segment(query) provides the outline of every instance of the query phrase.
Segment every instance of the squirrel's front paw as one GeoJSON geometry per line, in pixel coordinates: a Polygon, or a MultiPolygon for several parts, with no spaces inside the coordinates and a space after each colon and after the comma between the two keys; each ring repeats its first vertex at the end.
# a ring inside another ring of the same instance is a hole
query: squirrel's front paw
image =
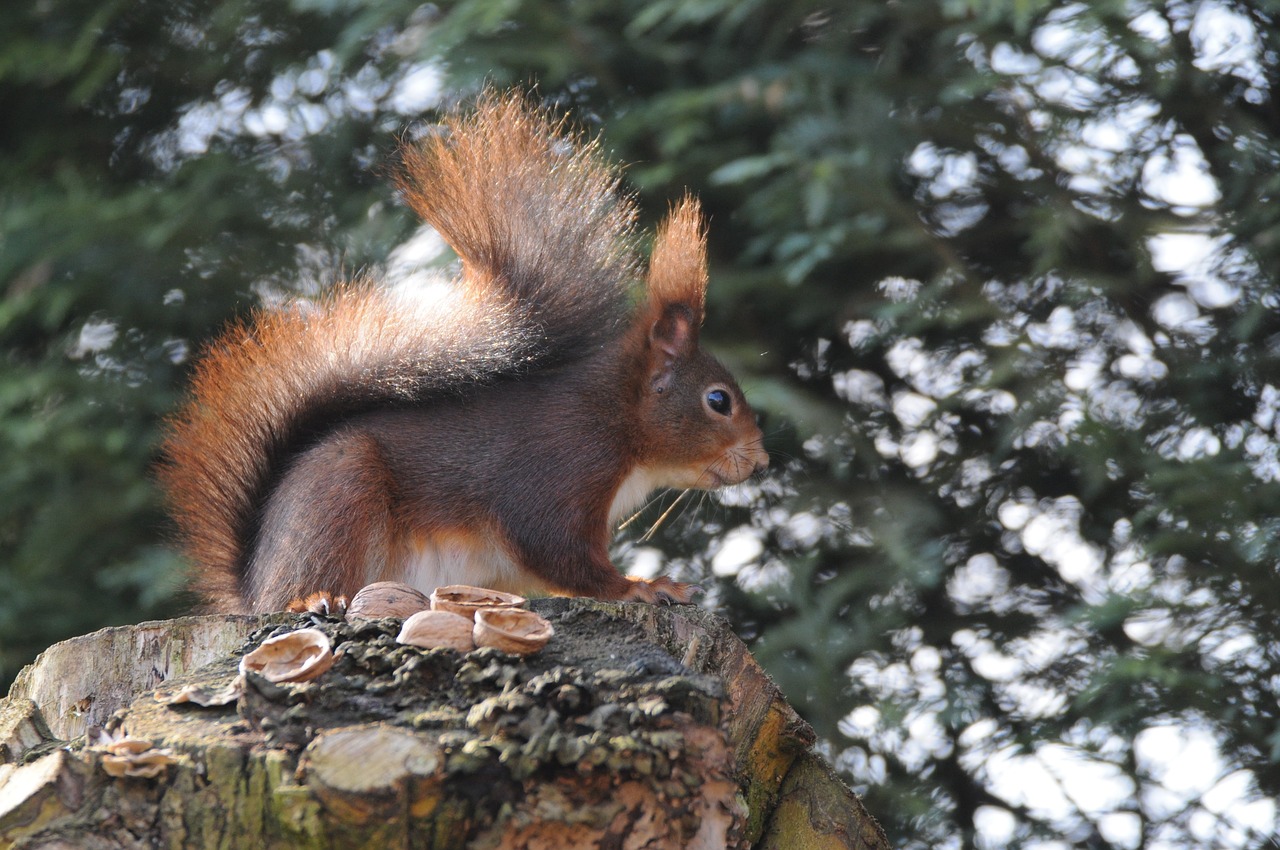
{"type": "Polygon", "coordinates": [[[650,603],[685,604],[691,603],[694,595],[702,593],[703,589],[697,585],[677,582],[665,576],[649,579],[627,576],[632,585],[624,597],[624,601],[638,601],[650,603]]]}
{"type": "Polygon", "coordinates": [[[344,618],[348,605],[348,600],[346,596],[332,594],[326,591],[319,591],[304,597],[295,598],[287,605],[286,610],[291,613],[308,613],[339,618],[344,618]]]}

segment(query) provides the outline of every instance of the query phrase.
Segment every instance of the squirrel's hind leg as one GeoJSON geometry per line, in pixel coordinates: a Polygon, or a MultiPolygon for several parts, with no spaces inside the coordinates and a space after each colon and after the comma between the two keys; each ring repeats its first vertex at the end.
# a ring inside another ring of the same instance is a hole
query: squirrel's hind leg
{"type": "Polygon", "coordinates": [[[351,595],[382,572],[390,557],[394,479],[378,442],[371,435],[356,429],[345,429],[334,433],[296,458],[268,500],[261,527],[263,531],[254,548],[245,595],[252,611],[278,611],[302,601],[303,610],[317,610],[310,602],[318,598],[335,601],[351,595]]]}

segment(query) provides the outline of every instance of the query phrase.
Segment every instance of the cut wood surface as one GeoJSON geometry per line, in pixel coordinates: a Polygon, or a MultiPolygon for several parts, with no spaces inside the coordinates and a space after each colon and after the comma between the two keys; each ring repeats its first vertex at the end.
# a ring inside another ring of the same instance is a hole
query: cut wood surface
{"type": "Polygon", "coordinates": [[[813,735],[724,622],[700,609],[548,599],[533,604],[555,626],[555,636],[542,651],[520,658],[488,647],[468,652],[397,645],[398,619],[339,621],[296,616],[200,617],[111,629],[58,644],[25,670],[0,706],[0,848],[258,847],[695,848],[888,848],[875,821],[812,751],[813,735]],[[337,651],[333,665],[311,681],[278,684],[238,669],[239,656],[274,634],[309,626],[324,631],[337,651]],[[83,739],[90,724],[105,728],[83,739]]]}
{"type": "Polygon", "coordinates": [[[20,671],[10,691],[10,698],[27,698],[39,705],[45,721],[55,736],[66,741],[82,735],[87,727],[104,724],[113,712],[131,702],[135,696],[211,662],[230,656],[253,630],[263,625],[263,617],[229,615],[185,618],[109,628],[57,643],[43,652],[36,662],[20,671]]]}

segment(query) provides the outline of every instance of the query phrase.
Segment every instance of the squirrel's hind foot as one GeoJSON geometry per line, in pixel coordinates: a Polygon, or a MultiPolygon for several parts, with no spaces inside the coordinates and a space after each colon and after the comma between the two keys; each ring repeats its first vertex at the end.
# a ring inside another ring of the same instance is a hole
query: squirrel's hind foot
{"type": "Polygon", "coordinates": [[[346,614],[348,606],[348,600],[346,596],[332,594],[326,591],[318,591],[307,596],[295,598],[288,603],[285,610],[291,613],[308,613],[342,619],[346,614]]]}
{"type": "Polygon", "coordinates": [[[649,579],[632,576],[626,576],[631,583],[631,587],[623,597],[623,601],[636,601],[649,603],[676,604],[690,604],[694,596],[705,592],[699,585],[677,582],[665,576],[649,579]]]}

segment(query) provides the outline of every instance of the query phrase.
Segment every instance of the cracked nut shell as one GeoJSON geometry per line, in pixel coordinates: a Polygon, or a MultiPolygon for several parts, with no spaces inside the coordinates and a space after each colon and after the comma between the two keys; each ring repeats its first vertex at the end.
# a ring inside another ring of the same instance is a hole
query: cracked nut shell
{"type": "Polygon", "coordinates": [[[426,610],[414,614],[407,619],[396,639],[398,643],[424,648],[447,647],[463,652],[469,651],[475,647],[472,635],[473,623],[469,618],[452,612],[439,610],[426,610]]]}
{"type": "Polygon", "coordinates": [[[431,607],[435,610],[450,611],[474,620],[475,611],[487,608],[515,609],[527,606],[527,599],[521,596],[496,590],[462,585],[452,585],[435,588],[430,597],[431,607]]]}
{"type": "Polygon", "coordinates": [[[240,663],[240,673],[255,672],[274,683],[302,682],[311,680],[328,670],[334,662],[331,642],[325,633],[316,628],[306,628],[286,633],[266,640],[256,649],[244,656],[240,663]]]}
{"type": "Polygon", "coordinates": [[[533,611],[517,608],[488,608],[477,610],[473,635],[476,645],[493,647],[509,653],[523,655],[539,651],[550,640],[554,633],[551,623],[533,611]]]}

